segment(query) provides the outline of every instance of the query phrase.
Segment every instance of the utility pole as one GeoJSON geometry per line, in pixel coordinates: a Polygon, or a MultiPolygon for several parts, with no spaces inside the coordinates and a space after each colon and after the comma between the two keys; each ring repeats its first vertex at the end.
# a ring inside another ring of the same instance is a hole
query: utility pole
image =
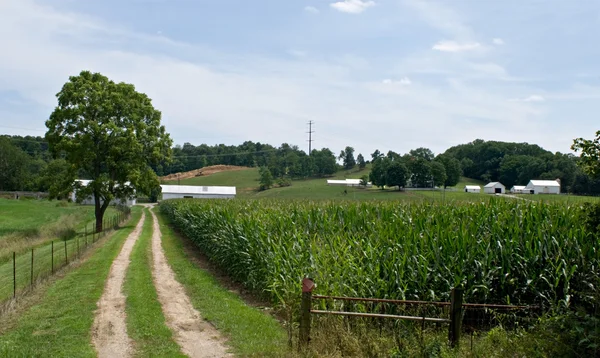
{"type": "Polygon", "coordinates": [[[312,131],[312,124],[314,123],[312,120],[308,122],[309,126],[309,131],[307,132],[309,135],[308,144],[309,142],[309,149],[308,153],[309,157],[311,155],[312,143],[312,133],[314,133],[314,131],[312,131]]]}

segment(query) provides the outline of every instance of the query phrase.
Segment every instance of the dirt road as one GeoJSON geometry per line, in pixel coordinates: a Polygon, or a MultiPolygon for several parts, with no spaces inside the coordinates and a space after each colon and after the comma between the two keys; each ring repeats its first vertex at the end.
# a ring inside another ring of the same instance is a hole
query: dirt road
{"type": "Polygon", "coordinates": [[[133,231],[127,238],[119,254],[111,266],[108,278],[105,285],[104,291],[99,301],[92,329],[92,341],[97,352],[99,358],[128,357],[133,353],[132,343],[127,334],[125,308],[126,298],[122,292],[122,288],[125,277],[130,261],[130,255],[134,245],[140,235],[145,218],[145,212],[143,212],[140,220],[133,231]]]}
{"type": "Polygon", "coordinates": [[[200,314],[193,306],[183,287],[175,278],[175,274],[167,262],[161,243],[161,234],[159,224],[154,212],[151,212],[153,219],[153,230],[152,243],[153,265],[152,273],[154,282],[167,324],[172,331],[175,339],[185,354],[192,358],[225,357],[232,357],[227,352],[227,348],[224,344],[225,340],[219,332],[209,323],[203,320],[200,314]]]}

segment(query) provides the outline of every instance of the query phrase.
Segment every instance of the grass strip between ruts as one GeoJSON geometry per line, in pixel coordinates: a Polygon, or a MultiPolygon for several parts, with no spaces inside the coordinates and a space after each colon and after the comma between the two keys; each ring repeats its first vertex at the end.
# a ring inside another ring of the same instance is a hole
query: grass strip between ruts
{"type": "Polygon", "coordinates": [[[186,357],[181,352],[179,346],[173,339],[171,330],[166,325],[161,306],[158,300],[156,289],[153,283],[152,274],[152,248],[151,244],[153,229],[153,222],[151,214],[147,211],[141,235],[133,249],[131,256],[131,262],[128,269],[124,285],[124,293],[127,298],[126,302],[127,330],[130,337],[134,342],[136,356],[143,357],[155,356],[166,357],[186,357]]]}

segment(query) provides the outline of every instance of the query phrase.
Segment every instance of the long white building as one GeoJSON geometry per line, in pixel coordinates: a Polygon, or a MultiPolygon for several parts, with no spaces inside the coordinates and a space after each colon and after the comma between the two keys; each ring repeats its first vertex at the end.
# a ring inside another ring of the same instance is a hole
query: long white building
{"type": "Polygon", "coordinates": [[[161,185],[162,191],[162,200],[185,198],[210,199],[227,198],[234,198],[236,195],[236,187],[224,186],[201,186],[179,185],[161,185]]]}
{"type": "MultiPolygon", "coordinates": [[[[93,194],[86,198],[79,198],[77,190],[73,190],[71,193],[71,201],[76,203],[78,199],[81,199],[81,205],[94,205],[95,203],[93,194]]],[[[113,199],[110,203],[110,205],[125,205],[130,207],[136,204],[137,200],[134,196],[125,200],[117,199],[113,199]]],[[[88,180],[79,179],[74,182],[78,182],[82,186],[87,186],[92,180],[88,180]]],[[[128,181],[125,185],[129,185],[128,181]]],[[[101,203],[102,205],[102,200],[101,203]]]]}

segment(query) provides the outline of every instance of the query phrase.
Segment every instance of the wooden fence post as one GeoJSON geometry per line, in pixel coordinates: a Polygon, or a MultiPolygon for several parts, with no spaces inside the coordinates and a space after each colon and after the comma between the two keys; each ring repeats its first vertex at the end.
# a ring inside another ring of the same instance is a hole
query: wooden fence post
{"type": "Polygon", "coordinates": [[[65,256],[65,265],[68,265],[68,261],[67,244],[67,240],[64,240],[64,244],[65,256]]]}
{"type": "Polygon", "coordinates": [[[462,288],[453,288],[451,292],[450,318],[449,337],[449,342],[450,346],[454,348],[459,346],[462,318],[462,308],[463,292],[462,288]]]}
{"type": "Polygon", "coordinates": [[[311,319],[312,297],[312,290],[314,289],[315,285],[312,279],[308,278],[304,278],[302,281],[302,296],[300,317],[299,332],[299,350],[307,347],[310,340],[311,319]]]}

